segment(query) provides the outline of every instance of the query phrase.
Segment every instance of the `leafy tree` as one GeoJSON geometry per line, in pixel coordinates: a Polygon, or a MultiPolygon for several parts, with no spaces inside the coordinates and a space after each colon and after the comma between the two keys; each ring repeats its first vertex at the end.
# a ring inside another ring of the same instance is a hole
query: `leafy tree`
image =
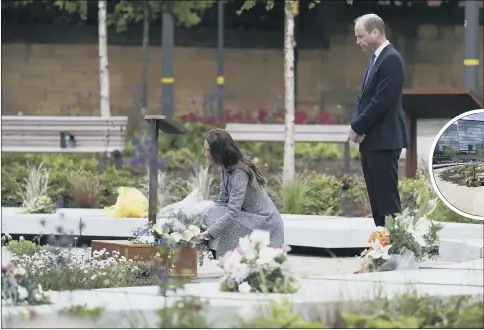
{"type": "Polygon", "coordinates": [[[154,1],[149,0],[139,1],[121,0],[115,7],[114,12],[109,15],[109,23],[116,26],[118,32],[125,31],[129,24],[141,22],[147,18],[150,20],[158,18],[163,13],[170,13],[174,16],[175,22],[179,25],[188,27],[198,24],[201,20],[200,13],[212,7],[216,1],[215,0],[199,1],[171,1],[167,0],[163,1],[158,0],[154,1]],[[146,12],[147,7],[149,12],[147,16],[146,12]]]}

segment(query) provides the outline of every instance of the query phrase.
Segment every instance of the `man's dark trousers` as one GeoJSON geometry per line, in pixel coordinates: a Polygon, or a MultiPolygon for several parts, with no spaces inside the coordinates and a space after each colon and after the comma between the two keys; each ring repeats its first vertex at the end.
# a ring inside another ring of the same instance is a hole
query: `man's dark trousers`
{"type": "Polygon", "coordinates": [[[385,226],[385,216],[392,215],[401,212],[401,203],[398,188],[398,163],[401,153],[401,149],[395,150],[361,151],[361,162],[365,181],[367,189],[374,221],[376,226],[385,226]]]}

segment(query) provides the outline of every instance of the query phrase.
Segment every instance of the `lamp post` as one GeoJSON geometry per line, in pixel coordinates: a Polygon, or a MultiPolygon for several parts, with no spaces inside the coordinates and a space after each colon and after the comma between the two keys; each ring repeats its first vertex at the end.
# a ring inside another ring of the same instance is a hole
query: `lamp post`
{"type": "Polygon", "coordinates": [[[168,12],[162,14],[162,74],[161,81],[162,87],[161,112],[169,118],[171,118],[174,114],[174,85],[175,81],[174,76],[174,23],[172,14],[168,12]]]}
{"type": "Polygon", "coordinates": [[[479,51],[478,46],[480,41],[479,34],[479,11],[480,1],[471,1],[467,0],[465,3],[464,38],[465,51],[464,49],[465,56],[463,62],[465,69],[464,75],[465,79],[465,87],[475,93],[479,92],[478,84],[479,82],[479,51]]]}
{"type": "Polygon", "coordinates": [[[223,51],[224,47],[224,1],[220,0],[217,3],[218,7],[218,11],[217,38],[217,76],[216,80],[217,86],[217,117],[220,123],[221,122],[224,109],[224,55],[223,51]]]}

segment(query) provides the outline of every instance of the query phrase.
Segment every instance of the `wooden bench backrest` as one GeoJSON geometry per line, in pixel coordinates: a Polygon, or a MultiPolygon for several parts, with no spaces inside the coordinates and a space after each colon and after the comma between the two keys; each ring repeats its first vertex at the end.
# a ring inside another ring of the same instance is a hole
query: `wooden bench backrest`
{"type": "MultiPolygon", "coordinates": [[[[285,138],[285,126],[281,124],[234,124],[230,123],[226,125],[226,129],[235,141],[279,142],[283,142],[285,138]]],[[[349,125],[295,125],[295,142],[333,142],[344,143],[348,141],[348,135],[349,125]]]]}
{"type": "Polygon", "coordinates": [[[126,116],[108,117],[107,118],[90,116],[2,116],[2,151],[13,152],[103,152],[107,150],[124,150],[124,140],[128,118],[126,116]],[[76,147],[64,149],[60,148],[60,132],[74,135],[76,140],[76,147]]]}

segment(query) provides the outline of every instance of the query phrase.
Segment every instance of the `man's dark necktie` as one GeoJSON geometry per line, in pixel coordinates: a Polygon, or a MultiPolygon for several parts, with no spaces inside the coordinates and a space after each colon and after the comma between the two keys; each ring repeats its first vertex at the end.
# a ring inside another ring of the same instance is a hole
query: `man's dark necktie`
{"type": "Polygon", "coordinates": [[[377,55],[373,54],[370,60],[369,66],[367,72],[365,79],[365,81],[363,87],[365,87],[371,74],[372,69],[375,62],[376,56],[377,55]]]}

